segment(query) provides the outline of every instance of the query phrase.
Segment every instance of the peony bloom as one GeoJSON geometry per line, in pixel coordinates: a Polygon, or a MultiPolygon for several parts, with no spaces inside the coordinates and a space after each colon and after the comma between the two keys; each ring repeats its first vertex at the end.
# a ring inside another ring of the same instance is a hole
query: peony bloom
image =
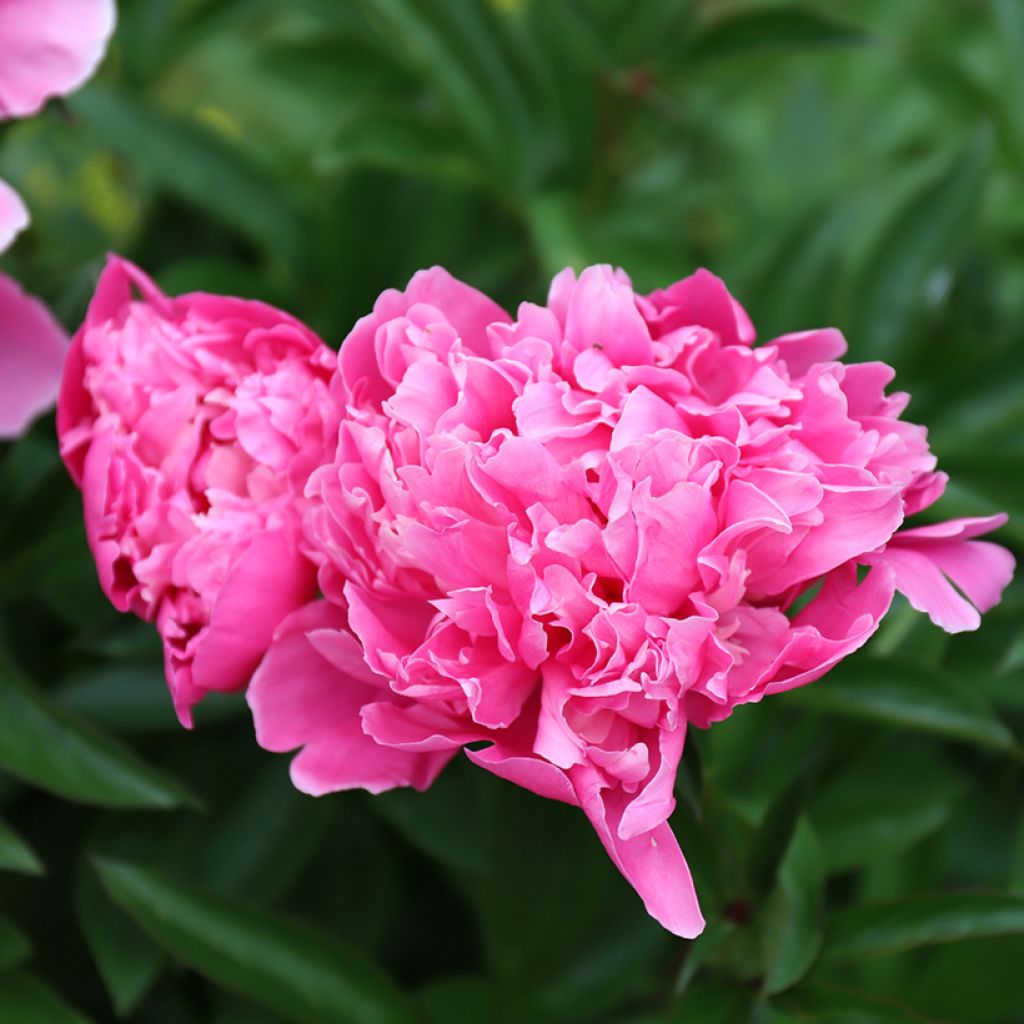
{"type": "Polygon", "coordinates": [[[323,460],[325,439],[334,432],[326,385],[335,356],[308,329],[286,314],[261,303],[198,293],[169,299],[136,266],[112,257],[102,276],[83,325],[71,343],[59,400],[57,423],[63,459],[82,491],[86,529],[103,589],[116,607],[156,622],[163,641],[168,679],[179,718],[190,725],[192,705],[210,690],[230,690],[246,684],[280,622],[315,595],[314,566],[304,557],[300,526],[305,503],[302,494],[310,468],[323,460]]]}
{"type": "Polygon", "coordinates": [[[114,27],[116,14],[113,0],[0,0],[0,118],[25,117],[34,114],[51,98],[68,94],[78,88],[93,74],[102,58],[114,27]]]}
{"type": "Polygon", "coordinates": [[[342,418],[335,448],[306,484],[305,535],[323,596],[284,621],[248,692],[259,740],[272,751],[303,748],[293,764],[293,780],[307,792],[428,784],[458,749],[500,777],[583,809],[609,854],[657,920],[676,934],[694,937],[704,926],[687,866],[669,826],[675,777],[688,726],[706,727],[742,704],[813,681],[871,637],[897,589],[946,629],[974,628],[1010,578],[1013,560],[1005,550],[973,538],[1001,523],[1001,516],[901,531],[904,518],[933,504],[945,487],[922,428],[900,420],[908,396],[886,393],[893,371],[882,363],[842,364],[845,342],[833,329],[788,335],[755,348],[750,319],[717,278],[703,271],[649,296],[637,295],[623,272],[597,266],[556,276],[546,306],[522,304],[515,322],[485,297],[437,268],[416,275],[405,292],[386,291],[344,342],[330,391],[342,418]]]}

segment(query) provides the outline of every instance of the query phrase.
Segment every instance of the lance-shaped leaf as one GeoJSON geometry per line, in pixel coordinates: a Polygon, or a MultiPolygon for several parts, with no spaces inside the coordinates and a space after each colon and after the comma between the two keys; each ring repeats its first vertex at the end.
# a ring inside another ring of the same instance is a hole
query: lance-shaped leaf
{"type": "Polygon", "coordinates": [[[118,808],[167,809],[196,804],[195,799],[180,785],[140,760],[121,744],[92,728],[57,706],[25,680],[6,654],[0,650],[0,768],[29,783],[72,801],[93,805],[118,808]]]}
{"type": "Polygon", "coordinates": [[[331,937],[272,914],[254,910],[178,882],[159,871],[118,861],[96,859],[95,864],[101,883],[111,897],[141,928],[172,955],[217,984],[264,1005],[297,1024],[403,1024],[413,1018],[408,1002],[380,967],[355,950],[347,949],[331,937]]]}
{"type": "Polygon", "coordinates": [[[889,903],[858,906],[831,916],[822,957],[827,962],[850,961],[966,939],[1024,934],[1024,898],[993,893],[964,893],[924,897],[889,903]]]}
{"type": "Polygon", "coordinates": [[[14,871],[26,874],[42,874],[44,870],[42,863],[32,848],[16,833],[0,819],[0,870],[14,871]]]}

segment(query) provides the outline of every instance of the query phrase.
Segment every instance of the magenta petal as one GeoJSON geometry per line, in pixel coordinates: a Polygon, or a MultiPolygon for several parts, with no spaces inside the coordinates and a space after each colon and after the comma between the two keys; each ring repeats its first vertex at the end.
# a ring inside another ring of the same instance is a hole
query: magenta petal
{"type": "Polygon", "coordinates": [[[92,75],[102,58],[115,24],[115,0],[4,0],[0,5],[0,118],[22,117],[34,114],[48,99],[73,92],[92,75]]]}
{"type": "Polygon", "coordinates": [[[47,308],[37,299],[25,293],[15,281],[0,273],[0,438],[17,437],[36,417],[50,407],[56,398],[68,344],[67,336],[47,308]]]}

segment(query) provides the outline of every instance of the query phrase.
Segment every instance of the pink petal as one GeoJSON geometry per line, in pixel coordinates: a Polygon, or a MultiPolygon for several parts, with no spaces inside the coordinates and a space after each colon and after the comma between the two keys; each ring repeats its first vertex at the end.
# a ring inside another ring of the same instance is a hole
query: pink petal
{"type": "Polygon", "coordinates": [[[580,276],[568,308],[565,330],[566,339],[576,351],[602,355],[613,365],[639,365],[650,361],[652,352],[649,332],[635,304],[632,289],[616,277],[610,268],[605,266],[587,267],[580,276]]]}
{"type": "Polygon", "coordinates": [[[501,778],[508,780],[540,796],[573,805],[578,805],[576,794],[568,777],[563,771],[554,765],[537,757],[518,754],[497,743],[478,751],[466,749],[465,753],[470,760],[501,778]]]}
{"type": "Polygon", "coordinates": [[[620,824],[627,798],[621,791],[603,789],[600,774],[590,766],[582,765],[570,769],[569,775],[578,799],[612,860],[641,897],[649,914],[671,932],[685,938],[694,938],[703,931],[705,921],[700,911],[690,872],[675,837],[667,824],[628,839],[620,839],[620,824]]]}
{"type": "Polygon", "coordinates": [[[286,617],[313,597],[316,589],[314,567],[296,554],[296,539],[280,530],[258,535],[229,573],[215,601],[208,626],[201,633],[195,646],[192,672],[195,684],[203,689],[225,691],[245,685],[271,641],[277,627],[286,617]]]}
{"type": "Polygon", "coordinates": [[[25,293],[18,284],[0,273],[0,438],[12,438],[21,434],[34,419],[52,405],[57,396],[68,343],[66,334],[45,306],[37,299],[25,293]]]}
{"type": "Polygon", "coordinates": [[[755,336],[753,326],[743,307],[732,297],[722,280],[707,270],[699,269],[694,274],[673,284],[666,289],[651,293],[646,300],[658,311],[654,318],[660,336],[679,327],[692,325],[704,327],[716,333],[724,345],[736,344],[751,345],[755,336]]]}
{"type": "Polygon", "coordinates": [[[792,333],[775,338],[768,344],[779,352],[791,377],[803,376],[816,363],[833,361],[841,358],[847,350],[847,344],[841,332],[833,328],[823,329],[792,333]]]}
{"type": "Polygon", "coordinates": [[[102,58],[115,24],[115,0],[1,0],[0,5],[0,118],[23,117],[36,113],[48,99],[73,92],[92,75],[102,58]]]}
{"type": "Polygon", "coordinates": [[[292,615],[282,625],[249,687],[247,699],[253,714],[257,740],[263,748],[280,753],[303,747],[292,763],[291,774],[297,788],[313,795],[360,787],[376,794],[401,785],[427,789],[449,758],[445,755],[419,755],[379,745],[362,731],[359,709],[377,695],[374,688],[342,671],[321,656],[309,639],[310,632],[332,630],[340,637],[348,636],[354,649],[359,648],[352,636],[343,632],[343,614],[324,602],[314,602],[292,615]]]}
{"type": "Polygon", "coordinates": [[[993,543],[969,539],[1002,525],[1006,520],[1005,514],[988,517],[961,519],[903,531],[895,535],[883,551],[869,557],[869,561],[890,566],[895,573],[896,586],[916,610],[926,613],[936,625],[951,633],[978,629],[981,614],[997,604],[1014,571],[1015,559],[1007,550],[993,543]]]}

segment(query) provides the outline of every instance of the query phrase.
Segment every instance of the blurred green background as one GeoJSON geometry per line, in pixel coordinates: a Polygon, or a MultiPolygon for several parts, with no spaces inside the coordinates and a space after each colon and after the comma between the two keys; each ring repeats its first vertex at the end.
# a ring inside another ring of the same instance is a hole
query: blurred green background
{"type": "MultiPolygon", "coordinates": [[[[311,1022],[597,1024],[947,1021],[992,1024],[1024,1021],[1024,589],[1018,582],[978,633],[950,638],[899,604],[873,643],[825,682],[752,708],[689,740],[673,823],[694,869],[709,929],[692,945],[661,932],[608,861],[584,819],[456,761],[431,792],[303,798],[289,787],[286,760],[257,750],[242,698],[209,701],[190,735],[174,722],[153,631],[110,610],[95,584],[75,492],[58,463],[51,416],[0,454],[0,1013],[3,1024],[128,1020],[142,1024],[311,1022]]],[[[27,199],[34,223],[2,264],[76,327],[107,249],[128,254],[171,291],[199,289],[259,297],[295,312],[336,345],[381,290],[436,262],[507,303],[542,299],[549,275],[568,263],[617,262],[646,290],[707,266],[725,278],[765,337],[830,324],[847,333],[853,358],[891,361],[953,482],[935,517],[1010,511],[1003,541],[1024,543],[1024,12],[1019,0],[852,0],[795,4],[634,0],[121,0],[119,29],[101,75],[81,93],[0,134],[0,171],[27,199]]]]}

